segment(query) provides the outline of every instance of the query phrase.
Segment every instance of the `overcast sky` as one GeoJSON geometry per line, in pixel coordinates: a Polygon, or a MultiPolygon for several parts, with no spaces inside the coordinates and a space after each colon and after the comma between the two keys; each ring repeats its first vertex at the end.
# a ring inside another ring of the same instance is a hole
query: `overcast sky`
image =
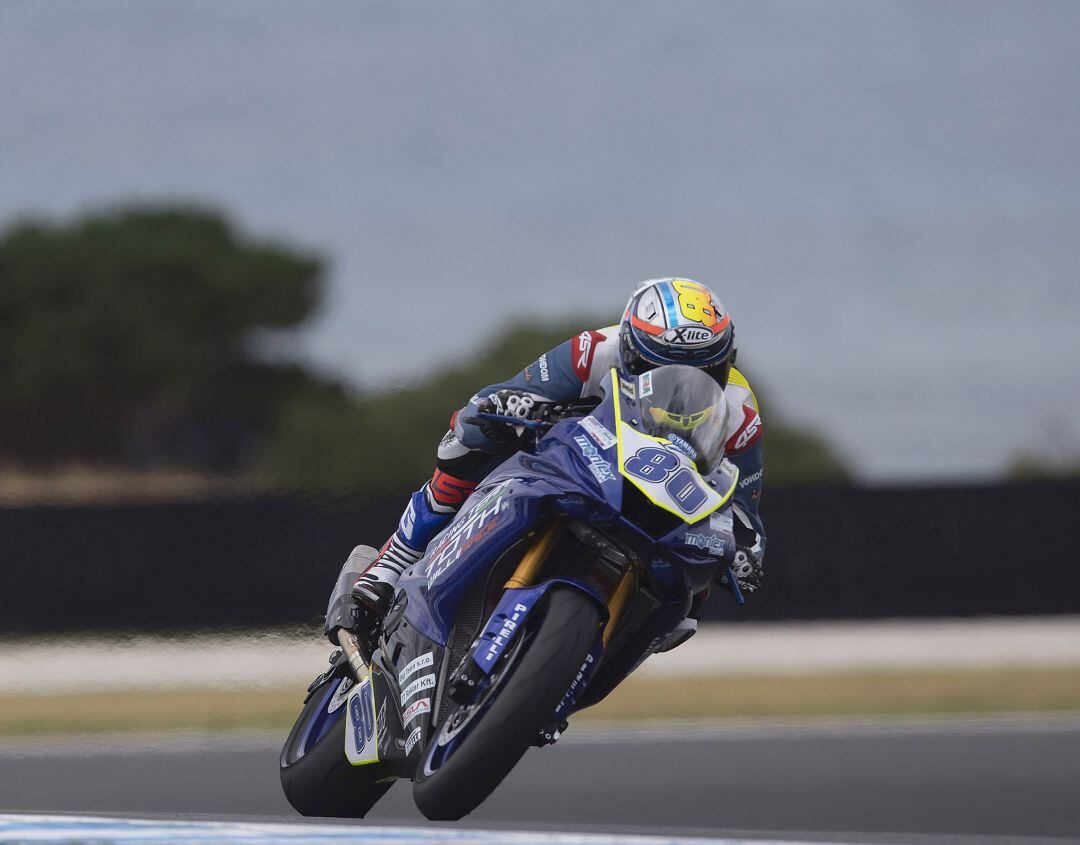
{"type": "Polygon", "coordinates": [[[252,234],[284,236],[330,260],[330,295],[322,314],[294,344],[299,353],[361,385],[406,381],[473,350],[507,321],[586,313],[617,316],[637,278],[685,274],[715,287],[734,315],[742,365],[767,391],[772,412],[820,428],[869,479],[993,475],[1017,449],[1080,450],[1080,4],[1072,2],[769,2],[363,3],[7,2],[0,4],[0,226],[25,213],[60,214],[126,199],[190,198],[225,208],[252,234]]]}

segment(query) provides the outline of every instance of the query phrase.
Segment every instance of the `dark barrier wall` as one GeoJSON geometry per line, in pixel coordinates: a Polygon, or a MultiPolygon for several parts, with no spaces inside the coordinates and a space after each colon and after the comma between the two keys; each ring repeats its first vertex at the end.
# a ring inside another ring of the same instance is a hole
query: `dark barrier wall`
{"type": "MultiPolygon", "coordinates": [[[[0,509],[0,629],[4,632],[279,625],[317,620],[325,610],[327,595],[342,561],[357,542],[379,545],[395,523],[404,495],[363,500],[324,502],[289,500],[136,506],[0,509]]],[[[806,487],[769,490],[763,509],[769,533],[766,586],[741,610],[719,590],[709,602],[707,615],[715,618],[764,620],[1003,614],[1080,613],[1080,556],[1072,528],[1080,518],[1080,482],[973,487],[873,489],[846,487],[806,487]]]]}

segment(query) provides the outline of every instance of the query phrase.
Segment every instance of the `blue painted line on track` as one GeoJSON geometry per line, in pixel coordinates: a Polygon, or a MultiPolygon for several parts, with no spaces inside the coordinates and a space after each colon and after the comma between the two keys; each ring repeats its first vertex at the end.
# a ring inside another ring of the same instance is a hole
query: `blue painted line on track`
{"type": "Polygon", "coordinates": [[[8,815],[0,815],[0,843],[46,842],[57,845],[110,845],[114,843],[190,843],[195,844],[212,842],[221,845],[248,845],[255,842],[301,845],[327,843],[338,845],[400,845],[405,842],[426,845],[586,845],[811,845],[807,843],[756,840],[568,833],[477,830],[460,829],[311,824],[303,823],[287,824],[201,821],[169,821],[53,815],[8,815]]]}

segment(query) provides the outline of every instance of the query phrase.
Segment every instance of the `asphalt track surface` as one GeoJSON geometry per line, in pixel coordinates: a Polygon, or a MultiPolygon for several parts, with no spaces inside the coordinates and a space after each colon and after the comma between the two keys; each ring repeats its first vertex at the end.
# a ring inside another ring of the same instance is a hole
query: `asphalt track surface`
{"type": "MultiPolygon", "coordinates": [[[[569,733],[555,747],[531,751],[497,792],[462,824],[477,828],[553,829],[870,842],[1019,842],[1041,837],[1080,841],[1080,716],[1043,719],[973,720],[701,726],[569,733]]],[[[77,743],[56,739],[0,745],[0,813],[57,812],[166,817],[295,820],[278,787],[276,743],[269,737],[210,737],[111,746],[107,739],[77,743]]],[[[367,819],[374,824],[424,824],[412,803],[410,784],[403,782],[394,787],[367,819]]]]}

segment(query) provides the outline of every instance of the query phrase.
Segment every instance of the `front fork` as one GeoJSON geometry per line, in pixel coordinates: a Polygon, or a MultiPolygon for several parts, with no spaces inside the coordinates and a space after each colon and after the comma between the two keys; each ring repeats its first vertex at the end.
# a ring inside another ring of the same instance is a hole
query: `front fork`
{"type": "Polygon", "coordinates": [[[586,592],[606,610],[606,620],[601,640],[587,664],[590,671],[595,668],[603,649],[607,648],[635,590],[637,578],[631,565],[625,568],[610,601],[579,582],[557,578],[539,582],[543,567],[566,527],[565,520],[556,519],[549,524],[525,553],[509,580],[505,583],[503,595],[474,646],[450,679],[450,696],[461,703],[467,702],[484,677],[488,675],[532,609],[553,585],[563,583],[586,592]]]}

